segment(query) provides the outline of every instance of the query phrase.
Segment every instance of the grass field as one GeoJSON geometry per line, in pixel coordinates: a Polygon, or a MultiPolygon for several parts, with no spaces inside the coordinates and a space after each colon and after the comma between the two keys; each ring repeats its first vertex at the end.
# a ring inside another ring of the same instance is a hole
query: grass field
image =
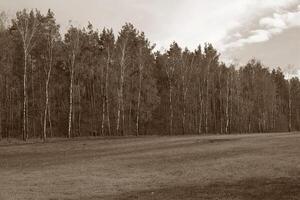
{"type": "Polygon", "coordinates": [[[248,200],[252,199],[287,200],[300,199],[300,133],[281,133],[279,134],[262,134],[227,136],[204,136],[148,137],[113,139],[79,139],[71,141],[55,141],[44,144],[40,143],[30,144],[0,145],[0,200],[8,200],[47,199],[51,200],[66,199],[74,200],[119,199],[164,200],[195,199],[227,199],[231,200],[242,199],[248,200]]]}

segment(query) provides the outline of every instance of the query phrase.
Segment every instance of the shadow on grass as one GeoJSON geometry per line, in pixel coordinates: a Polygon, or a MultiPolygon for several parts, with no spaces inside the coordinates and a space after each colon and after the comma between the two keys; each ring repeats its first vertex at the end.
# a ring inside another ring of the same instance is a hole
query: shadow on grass
{"type": "Polygon", "coordinates": [[[212,184],[204,186],[195,185],[185,186],[179,186],[168,188],[155,189],[153,190],[137,191],[126,193],[115,196],[98,197],[90,198],[86,198],[89,200],[99,199],[120,200],[178,200],[184,199],[187,200],[197,200],[201,199],[210,200],[235,200],[239,199],[244,200],[255,200],[259,199],[270,200],[296,200],[300,199],[300,178],[280,178],[274,179],[258,178],[254,178],[230,183],[223,182],[219,182],[212,184]]]}
{"type": "Polygon", "coordinates": [[[85,143],[77,145],[75,144],[56,150],[52,147],[48,147],[47,151],[39,152],[36,148],[32,148],[32,151],[26,152],[19,152],[12,154],[0,152],[0,168],[7,169],[19,168],[34,169],[46,166],[64,164],[72,162],[73,163],[77,161],[80,162],[84,160],[88,161],[97,158],[109,158],[115,156],[126,156],[126,158],[138,159],[142,158],[144,165],[160,164],[161,162],[176,163],[184,162],[186,160],[190,161],[193,160],[208,160],[229,157],[253,152],[257,153],[260,149],[252,149],[248,148],[236,149],[224,152],[214,152],[202,154],[191,152],[167,158],[154,154],[155,160],[151,157],[146,158],[141,154],[152,152],[160,152],[164,154],[168,151],[178,150],[180,148],[189,148],[196,147],[203,148],[203,145],[208,144],[238,141],[240,139],[200,139],[198,140],[188,140],[188,142],[170,142],[165,144],[139,145],[134,145],[126,147],[109,147],[109,146],[102,148],[94,149],[84,148],[89,145],[85,143]],[[67,148],[77,147],[71,150],[67,148]]]}

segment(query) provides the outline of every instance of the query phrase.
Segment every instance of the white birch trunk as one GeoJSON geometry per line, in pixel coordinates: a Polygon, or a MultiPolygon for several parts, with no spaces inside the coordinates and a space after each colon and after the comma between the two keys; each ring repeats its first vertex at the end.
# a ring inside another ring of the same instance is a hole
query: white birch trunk
{"type": "Polygon", "coordinates": [[[75,56],[75,52],[73,52],[72,55],[71,72],[70,71],[71,75],[70,80],[69,97],[69,112],[68,129],[68,138],[72,137],[71,136],[72,123],[73,105],[73,86],[74,72],[75,56]]]}
{"type": "Polygon", "coordinates": [[[119,133],[120,129],[120,124],[121,110],[122,112],[122,134],[124,134],[125,114],[124,116],[124,94],[123,96],[124,85],[125,67],[125,56],[126,44],[126,40],[122,48],[122,52],[120,64],[120,84],[118,94],[118,103],[117,120],[117,134],[119,133]]]}
{"type": "Polygon", "coordinates": [[[49,51],[49,68],[47,72],[47,77],[45,85],[45,107],[44,114],[43,131],[43,140],[45,141],[47,137],[47,133],[46,135],[47,129],[47,114],[48,112],[49,120],[50,121],[49,103],[49,85],[50,79],[52,68],[52,55],[53,41],[51,37],[48,45],[49,51]]]}

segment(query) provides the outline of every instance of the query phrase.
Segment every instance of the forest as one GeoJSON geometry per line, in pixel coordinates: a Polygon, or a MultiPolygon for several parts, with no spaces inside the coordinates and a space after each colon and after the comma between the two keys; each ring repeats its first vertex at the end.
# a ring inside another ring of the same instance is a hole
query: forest
{"type": "Polygon", "coordinates": [[[158,52],[142,31],[136,29],[131,23],[126,23],[117,34],[112,29],[104,28],[100,30],[89,23],[87,27],[79,28],[71,25],[63,36],[54,16],[56,15],[50,10],[44,14],[37,10],[23,10],[17,12],[15,18],[5,24],[5,16],[1,13],[0,31],[0,138],[16,138],[24,140],[31,138],[40,138],[44,140],[53,137],[105,136],[156,135],[261,133],[265,132],[300,131],[300,83],[297,77],[287,79],[279,66],[266,67],[260,61],[253,59],[243,66],[227,65],[220,60],[220,54],[209,42],[193,50],[182,48],[174,41],[165,52],[158,52]]]}

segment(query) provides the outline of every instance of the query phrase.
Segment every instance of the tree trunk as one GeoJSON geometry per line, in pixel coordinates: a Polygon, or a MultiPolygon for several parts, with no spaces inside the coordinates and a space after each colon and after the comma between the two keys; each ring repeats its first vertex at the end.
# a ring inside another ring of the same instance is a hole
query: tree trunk
{"type": "Polygon", "coordinates": [[[52,123],[51,120],[51,112],[49,102],[48,105],[48,120],[50,128],[50,136],[53,137],[52,123]]]}
{"type": "Polygon", "coordinates": [[[119,88],[117,93],[118,97],[118,104],[117,115],[117,119],[116,132],[117,136],[119,133],[120,125],[120,121],[121,107],[121,89],[119,88]]]}
{"type": "Polygon", "coordinates": [[[24,49],[24,66],[23,83],[23,140],[26,141],[27,137],[26,138],[27,134],[27,125],[26,121],[27,111],[27,87],[26,83],[27,77],[27,51],[28,50],[24,49]]]}
{"type": "Polygon", "coordinates": [[[105,98],[103,98],[102,101],[102,112],[101,127],[101,134],[103,137],[104,133],[104,129],[105,117],[105,98]]]}
{"type": "Polygon", "coordinates": [[[200,75],[197,76],[199,76],[198,87],[198,100],[197,104],[198,102],[197,108],[198,106],[198,112],[197,112],[199,117],[198,118],[197,130],[199,135],[202,133],[202,120],[203,112],[202,114],[203,110],[203,98],[201,84],[202,86],[201,82],[200,75]]]}
{"type": "MultiPolygon", "coordinates": [[[[106,105],[105,107],[106,102],[105,91],[105,83],[104,85],[102,80],[100,81],[101,83],[101,95],[102,99],[101,104],[102,108],[102,112],[101,127],[101,134],[103,137],[104,133],[105,117],[105,109],[106,105]]],[[[102,73],[101,77],[102,75],[101,80],[102,78],[104,73],[104,69],[102,67],[102,73]]]]}
{"type": "Polygon", "coordinates": [[[184,135],[186,130],[185,131],[186,122],[185,124],[186,120],[186,100],[187,92],[188,88],[184,88],[183,95],[183,107],[182,122],[182,129],[184,135]]]}
{"type": "Polygon", "coordinates": [[[49,122],[50,120],[50,114],[48,108],[49,110],[49,83],[51,74],[52,66],[52,58],[50,58],[49,65],[49,69],[47,73],[47,77],[45,87],[45,106],[44,115],[43,132],[43,140],[45,141],[47,137],[47,133],[46,135],[47,129],[47,112],[49,116],[49,122]]]}
{"type": "Polygon", "coordinates": [[[71,136],[72,122],[73,106],[73,88],[74,70],[75,58],[75,54],[73,51],[72,57],[71,70],[70,74],[71,73],[70,81],[69,96],[69,117],[68,134],[68,138],[72,137],[71,136]]]}
{"type": "Polygon", "coordinates": [[[125,118],[124,111],[124,98],[123,94],[124,84],[124,75],[122,71],[121,76],[121,80],[119,92],[119,103],[118,110],[117,127],[117,133],[119,133],[120,127],[120,122],[122,116],[122,136],[124,133],[124,119],[125,121],[124,116],[125,118]]]}
{"type": "Polygon", "coordinates": [[[208,134],[208,116],[209,100],[209,84],[210,68],[210,61],[208,64],[207,71],[206,86],[206,103],[205,107],[206,105],[205,110],[205,133],[208,134]]]}
{"type": "Polygon", "coordinates": [[[139,86],[138,97],[137,112],[136,127],[136,134],[138,137],[139,133],[139,128],[140,112],[141,97],[142,83],[142,76],[143,66],[140,65],[139,68],[139,86]]]}
{"type": "Polygon", "coordinates": [[[79,134],[77,134],[80,138],[81,134],[81,114],[82,110],[81,103],[81,91],[79,88],[78,101],[79,108],[78,113],[78,128],[77,133],[79,134]]]}
{"type": "Polygon", "coordinates": [[[202,132],[202,127],[203,113],[203,99],[201,96],[200,103],[200,108],[199,121],[198,134],[201,134],[202,132]]]}
{"type": "Polygon", "coordinates": [[[228,134],[229,132],[229,97],[230,93],[229,88],[229,71],[228,73],[227,82],[226,87],[227,87],[226,102],[226,122],[225,133],[228,134]]]}
{"type": "Polygon", "coordinates": [[[108,74],[110,59],[110,52],[108,48],[108,54],[106,66],[105,84],[105,94],[106,110],[107,124],[108,130],[108,134],[111,135],[111,131],[110,118],[109,103],[108,86],[108,74]]]}
{"type": "MultiPolygon", "coordinates": [[[[48,104],[49,100],[48,89],[48,78],[47,79],[46,84],[45,95],[46,99],[44,112],[44,116],[43,129],[43,140],[45,141],[47,136],[46,134],[47,128],[46,130],[47,120],[47,116],[48,104]]],[[[49,73],[48,71],[48,76],[49,78],[49,73]]]]}
{"type": "Polygon", "coordinates": [[[125,115],[124,100],[124,96],[122,95],[123,98],[122,99],[121,107],[122,113],[122,135],[123,137],[126,133],[125,132],[125,115]]]}
{"type": "Polygon", "coordinates": [[[291,132],[292,128],[292,107],[291,92],[291,83],[289,80],[288,85],[288,93],[289,91],[288,98],[288,106],[289,110],[288,119],[288,131],[291,132]]]}
{"type": "MultiPolygon", "coordinates": [[[[10,137],[10,133],[13,131],[13,105],[12,101],[13,103],[12,95],[12,91],[10,88],[9,93],[9,99],[10,107],[9,111],[10,109],[9,114],[9,120],[10,124],[9,122],[8,134],[7,139],[11,138],[10,137]]],[[[24,129],[23,130],[24,132],[24,129]]]]}
{"type": "Polygon", "coordinates": [[[171,80],[169,80],[169,100],[170,116],[170,135],[173,135],[173,113],[172,98],[172,87],[171,80]]]}
{"type": "MultiPolygon", "coordinates": [[[[97,120],[96,108],[97,106],[96,107],[95,96],[95,89],[94,84],[95,80],[91,82],[90,82],[88,87],[90,91],[90,95],[89,98],[91,103],[90,107],[90,111],[92,119],[91,118],[91,123],[90,127],[91,125],[92,134],[93,136],[97,136],[98,134],[98,128],[96,124],[97,120]]],[[[100,133],[102,134],[102,129],[100,133]]],[[[80,98],[79,99],[80,101],[80,98]]]]}
{"type": "Polygon", "coordinates": [[[125,68],[124,64],[125,60],[126,40],[123,46],[120,64],[120,84],[118,94],[118,101],[117,126],[117,135],[119,132],[120,126],[120,122],[121,112],[122,110],[122,134],[124,135],[125,116],[124,111],[124,96],[123,92],[124,88],[124,82],[125,68]]]}
{"type": "MultiPolygon", "coordinates": [[[[131,133],[132,127],[132,122],[131,124],[132,120],[132,102],[130,98],[129,105],[129,109],[128,124],[129,124],[128,127],[129,132],[131,133]]],[[[132,87],[132,79],[131,81],[131,89],[132,87]]]]}
{"type": "MultiPolygon", "coordinates": [[[[32,105],[34,111],[35,103],[35,97],[34,80],[34,76],[33,67],[32,58],[30,55],[31,71],[31,82],[32,98],[32,105]]],[[[36,134],[36,126],[35,119],[36,118],[32,117],[31,122],[32,126],[30,131],[27,131],[27,138],[28,140],[28,136],[29,132],[33,132],[34,137],[36,134]]],[[[27,124],[29,124],[29,117],[27,117],[27,122],[28,120],[27,124]]],[[[29,112],[27,112],[27,116],[29,116],[29,112]]],[[[28,99],[27,104],[28,105],[29,101],[28,99]]],[[[28,107],[29,109],[29,106],[27,106],[28,107]]],[[[28,128],[29,130],[29,125],[28,128]]],[[[29,100],[29,97],[28,98],[29,100]]]]}
{"type": "Polygon", "coordinates": [[[222,109],[223,107],[222,94],[221,81],[222,69],[220,69],[219,78],[219,110],[220,126],[220,134],[223,134],[223,120],[222,109]]]}

